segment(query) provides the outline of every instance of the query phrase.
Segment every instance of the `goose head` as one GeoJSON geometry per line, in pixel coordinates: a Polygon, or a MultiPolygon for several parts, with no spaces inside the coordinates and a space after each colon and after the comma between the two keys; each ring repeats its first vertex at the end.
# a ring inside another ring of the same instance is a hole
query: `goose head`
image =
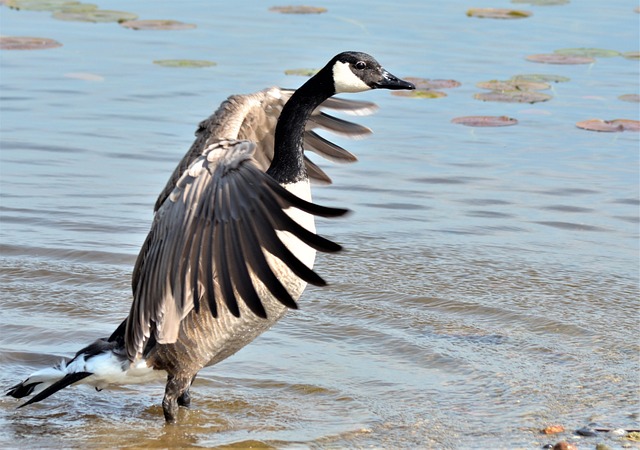
{"type": "Polygon", "coordinates": [[[349,51],[338,54],[334,57],[325,68],[331,70],[335,93],[358,92],[374,89],[407,90],[412,90],[416,87],[411,83],[398,78],[391,74],[386,70],[371,56],[365,53],[349,51]]]}

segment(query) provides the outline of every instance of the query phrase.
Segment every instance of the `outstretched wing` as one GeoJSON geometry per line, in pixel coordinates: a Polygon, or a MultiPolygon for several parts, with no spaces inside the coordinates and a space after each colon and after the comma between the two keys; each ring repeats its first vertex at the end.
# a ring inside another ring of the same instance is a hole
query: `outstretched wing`
{"type": "MultiPolygon", "coordinates": [[[[158,210],[162,204],[173,190],[177,181],[186,168],[197,158],[210,143],[224,139],[236,139],[247,140],[257,143],[257,148],[254,157],[264,172],[269,166],[273,157],[274,136],[276,123],[284,105],[294,91],[274,87],[251,94],[232,96],[222,103],[218,110],[208,118],[201,122],[196,133],[196,138],[191,147],[177,166],[157,200],[154,210],[158,210]]],[[[317,134],[313,129],[322,129],[341,136],[357,139],[369,135],[372,131],[368,128],[327,114],[322,110],[329,109],[353,115],[367,115],[373,113],[378,107],[371,102],[331,98],[323,103],[312,115],[307,123],[303,144],[304,148],[334,162],[352,162],[358,160],[353,154],[317,134]]],[[[331,184],[331,179],[317,165],[305,157],[309,178],[319,184],[331,184]]]]}
{"type": "Polygon", "coordinates": [[[255,315],[266,318],[266,312],[251,279],[257,278],[276,299],[288,307],[296,308],[295,301],[279,280],[265,255],[265,251],[278,258],[297,276],[309,283],[322,286],[325,282],[293,254],[278,237],[276,230],[287,231],[306,244],[320,251],[331,252],[340,250],[340,246],[302,227],[284,211],[288,208],[296,208],[312,215],[331,217],[343,215],[347,210],[324,207],[302,200],[282,187],[259,167],[254,158],[255,144],[248,141],[220,141],[211,144],[190,164],[176,183],[173,190],[156,214],[150,231],[135,265],[133,277],[133,304],[126,324],[125,341],[128,354],[133,358],[141,354],[152,331],[159,343],[172,343],[177,339],[180,323],[192,309],[218,317],[219,307],[225,307],[236,317],[241,313],[237,301],[242,300],[255,315]]]}

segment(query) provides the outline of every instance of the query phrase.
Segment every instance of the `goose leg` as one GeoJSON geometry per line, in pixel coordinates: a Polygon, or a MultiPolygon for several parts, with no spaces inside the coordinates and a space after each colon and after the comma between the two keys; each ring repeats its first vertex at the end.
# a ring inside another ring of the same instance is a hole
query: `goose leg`
{"type": "Polygon", "coordinates": [[[178,410],[181,399],[189,399],[188,391],[190,384],[190,380],[187,378],[178,378],[169,374],[162,404],[165,418],[167,422],[173,423],[177,421],[178,410]]]}
{"type": "Polygon", "coordinates": [[[183,393],[183,394],[178,397],[177,401],[179,406],[181,406],[189,408],[191,403],[190,391],[190,387],[194,381],[196,377],[197,376],[194,376],[189,384],[189,386],[183,393]]]}

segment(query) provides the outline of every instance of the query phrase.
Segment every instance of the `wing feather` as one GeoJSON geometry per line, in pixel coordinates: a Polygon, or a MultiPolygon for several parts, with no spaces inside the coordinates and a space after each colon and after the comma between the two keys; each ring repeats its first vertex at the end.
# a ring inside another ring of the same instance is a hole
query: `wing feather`
{"type": "Polygon", "coordinates": [[[283,231],[292,235],[302,242],[320,251],[338,251],[341,246],[306,229],[289,216],[287,209],[296,208],[313,215],[335,217],[345,214],[345,209],[323,207],[299,198],[285,189],[263,172],[254,158],[255,143],[223,140],[207,146],[178,179],[174,188],[156,214],[150,231],[135,266],[132,286],[134,299],[125,327],[124,340],[130,358],[140,356],[152,334],[158,343],[172,343],[177,339],[181,321],[191,312],[219,317],[223,308],[236,317],[248,312],[266,318],[267,312],[263,303],[264,288],[257,289],[255,282],[259,281],[273,297],[286,306],[297,309],[296,301],[280,280],[266,252],[279,259],[293,274],[310,283],[324,285],[324,280],[302,262],[283,242],[276,231],[283,231]]]}
{"type": "MultiPolygon", "coordinates": [[[[282,108],[294,91],[272,87],[252,94],[231,96],[209,117],[201,122],[196,132],[195,141],[179,163],[156,201],[154,211],[158,211],[170,195],[185,172],[210,144],[223,139],[242,139],[254,142],[258,146],[254,157],[263,171],[267,170],[273,157],[273,147],[275,127],[282,108]]],[[[333,133],[350,138],[361,138],[371,133],[369,129],[360,125],[337,118],[323,112],[324,108],[354,115],[369,115],[377,109],[375,103],[332,97],[324,102],[312,115],[307,123],[308,130],[319,127],[333,133]]],[[[317,134],[307,131],[304,138],[304,148],[310,150],[327,159],[340,162],[352,162],[357,159],[354,155],[327,140],[320,141],[314,138],[317,134]]],[[[320,184],[331,184],[331,178],[317,165],[307,159],[307,168],[310,179],[320,184]]]]}

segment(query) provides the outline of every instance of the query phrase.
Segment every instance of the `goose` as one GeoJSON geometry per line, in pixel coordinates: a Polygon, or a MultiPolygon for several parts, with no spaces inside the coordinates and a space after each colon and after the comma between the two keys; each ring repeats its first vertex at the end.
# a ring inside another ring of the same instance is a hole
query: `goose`
{"type": "MultiPolygon", "coordinates": [[[[317,111],[320,105],[336,93],[365,91],[372,89],[414,89],[413,85],[390,74],[370,54],[348,51],[336,55],[315,75],[294,92],[267,90],[251,98],[231,97],[201,128],[196,140],[160,195],[151,227],[134,266],[132,278],[133,302],[128,316],[108,338],[99,339],[78,351],[72,359],[38,371],[8,390],[7,395],[17,398],[33,396],[19,407],[38,402],[71,384],[89,384],[100,390],[110,385],[143,383],[154,380],[167,379],[162,405],[165,420],[170,423],[177,422],[179,406],[190,406],[190,386],[200,370],[231,356],[273,325],[289,308],[296,309],[298,300],[308,283],[324,287],[325,281],[312,269],[316,251],[338,252],[341,246],[315,233],[314,216],[337,217],[346,214],[346,209],[318,205],[311,201],[308,166],[319,180],[327,181],[327,175],[314,169],[304,157],[304,139],[314,141],[307,124],[313,116],[316,125],[326,123],[339,129],[362,130],[327,118],[317,111]],[[243,133],[253,136],[254,140],[244,138],[238,130],[251,128],[251,116],[245,113],[232,117],[225,112],[246,101],[264,102],[265,97],[278,97],[278,102],[256,106],[278,120],[274,126],[243,133]]],[[[324,142],[315,146],[329,156],[335,148],[324,142]]],[[[355,109],[367,108],[366,104],[336,104],[355,109]]]]}

